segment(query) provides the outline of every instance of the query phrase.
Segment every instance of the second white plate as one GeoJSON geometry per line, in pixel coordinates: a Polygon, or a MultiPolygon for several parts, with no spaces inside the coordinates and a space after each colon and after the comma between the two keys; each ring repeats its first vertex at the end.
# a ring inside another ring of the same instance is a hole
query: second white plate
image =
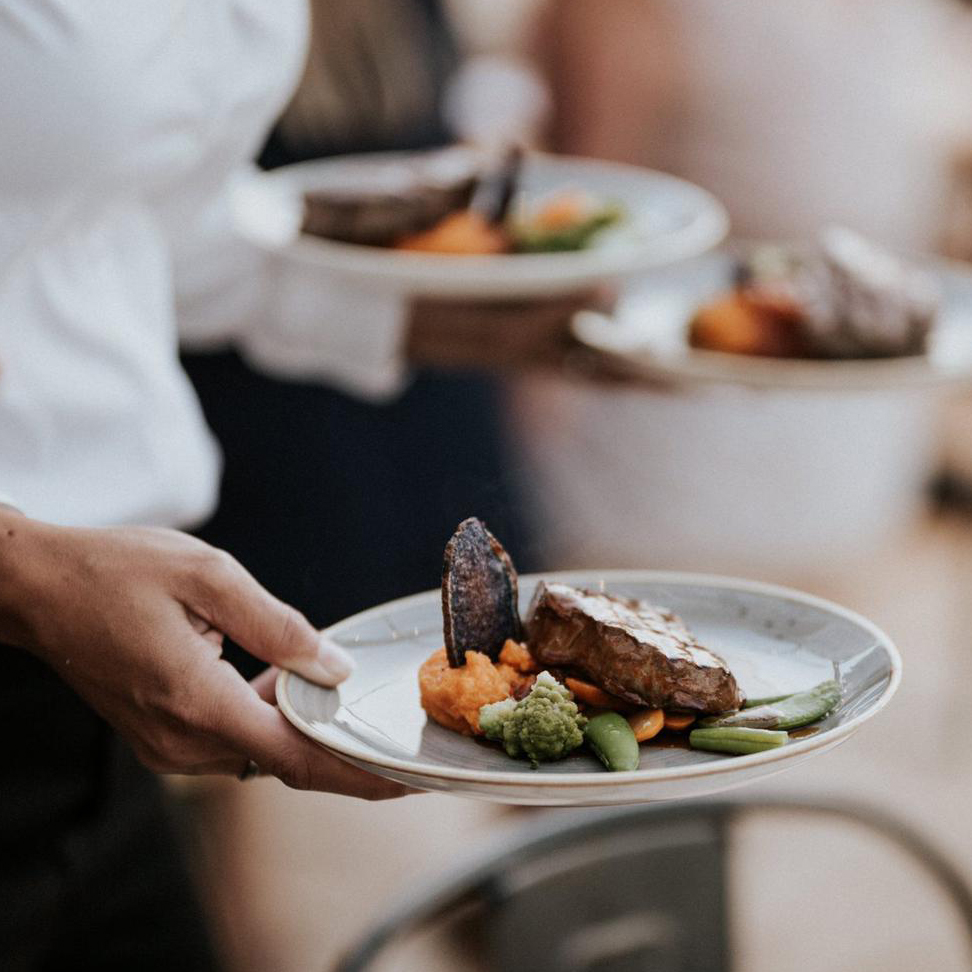
{"type": "Polygon", "coordinates": [[[972,267],[944,260],[926,259],[922,266],[938,280],[944,303],[926,355],[883,359],[825,361],[769,358],[692,348],[688,342],[688,325],[699,306],[730,289],[736,262],[732,252],[720,251],[656,272],[624,296],[612,317],[586,311],[574,318],[574,334],[581,342],[649,379],[680,384],[733,384],[757,388],[843,390],[848,391],[932,387],[972,381],[972,267]]]}

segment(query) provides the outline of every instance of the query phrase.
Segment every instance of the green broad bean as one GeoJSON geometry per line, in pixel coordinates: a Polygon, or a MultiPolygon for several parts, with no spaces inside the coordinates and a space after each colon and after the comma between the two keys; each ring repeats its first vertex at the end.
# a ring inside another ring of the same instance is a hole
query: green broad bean
{"type": "Polygon", "coordinates": [[[787,732],[743,727],[714,727],[693,730],[689,736],[690,745],[696,749],[740,755],[745,755],[762,752],[785,745],[788,740],[787,732]]]}

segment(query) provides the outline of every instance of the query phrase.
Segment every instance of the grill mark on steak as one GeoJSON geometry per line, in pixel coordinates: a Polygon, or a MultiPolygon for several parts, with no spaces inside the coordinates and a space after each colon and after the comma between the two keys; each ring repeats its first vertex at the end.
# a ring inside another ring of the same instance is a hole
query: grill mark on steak
{"type": "Polygon", "coordinates": [[[569,666],[581,671],[604,690],[636,704],[662,708],[678,708],[714,714],[740,708],[744,698],[731,672],[719,656],[699,644],[682,620],[672,612],[637,601],[573,588],[566,584],[540,582],[533,600],[528,621],[528,644],[535,659],[543,666],[569,666]]]}

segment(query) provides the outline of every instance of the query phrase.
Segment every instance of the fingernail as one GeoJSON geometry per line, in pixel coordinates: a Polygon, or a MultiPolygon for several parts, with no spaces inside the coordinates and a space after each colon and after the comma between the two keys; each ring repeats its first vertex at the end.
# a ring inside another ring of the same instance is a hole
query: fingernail
{"type": "Polygon", "coordinates": [[[348,677],[354,669],[355,665],[353,658],[346,650],[329,638],[321,634],[319,641],[318,666],[325,680],[335,684],[342,681],[348,677]]]}

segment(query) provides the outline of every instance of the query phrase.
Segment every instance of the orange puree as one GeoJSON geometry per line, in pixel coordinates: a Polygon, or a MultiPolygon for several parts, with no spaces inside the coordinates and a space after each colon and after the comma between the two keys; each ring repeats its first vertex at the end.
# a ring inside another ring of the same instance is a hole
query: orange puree
{"type": "Polygon", "coordinates": [[[520,643],[512,639],[507,639],[499,655],[499,662],[510,667],[523,674],[536,674],[540,670],[525,644],[520,643]]]}
{"type": "Polygon", "coordinates": [[[474,651],[466,651],[465,656],[466,664],[459,668],[450,668],[445,649],[441,649],[429,657],[418,670],[422,706],[431,718],[444,727],[466,735],[480,735],[478,717],[481,706],[507,698],[521,679],[520,674],[509,665],[492,663],[487,655],[474,651]]]}

